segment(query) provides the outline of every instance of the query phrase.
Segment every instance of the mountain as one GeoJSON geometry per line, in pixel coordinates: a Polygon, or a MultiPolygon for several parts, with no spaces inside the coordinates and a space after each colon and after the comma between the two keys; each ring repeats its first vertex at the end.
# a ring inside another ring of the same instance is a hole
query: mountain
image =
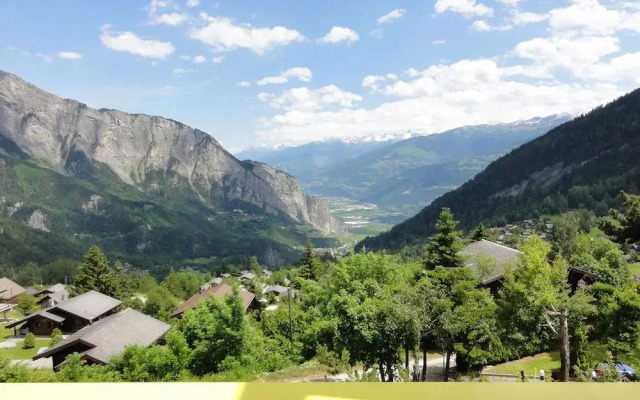
{"type": "Polygon", "coordinates": [[[411,132],[400,134],[385,134],[374,136],[353,137],[328,139],[323,141],[317,141],[298,146],[283,146],[250,148],[235,154],[237,158],[243,160],[253,160],[266,163],[289,173],[304,182],[310,182],[322,175],[322,171],[326,168],[356,157],[394,142],[409,138],[418,135],[411,132]]]}
{"type": "MultiPolygon", "coordinates": [[[[101,109],[96,110],[74,100],[63,99],[43,91],[14,75],[0,71],[0,165],[3,181],[0,215],[2,226],[0,242],[14,245],[16,249],[35,249],[34,242],[61,254],[95,241],[115,254],[142,255],[152,259],[170,258],[227,257],[255,254],[265,262],[273,264],[293,256],[293,247],[303,243],[305,236],[315,229],[327,233],[339,233],[345,230],[332,215],[322,199],[304,193],[298,181],[290,175],[260,162],[241,162],[224,149],[214,138],[203,132],[166,118],[101,109]]],[[[4,256],[0,263],[13,261],[4,256]]]]}
{"type": "Polygon", "coordinates": [[[546,117],[493,125],[468,126],[426,136],[418,136],[386,145],[318,171],[312,179],[301,178],[301,182],[307,191],[326,196],[338,196],[403,211],[408,217],[440,195],[462,184],[486,167],[490,162],[514,148],[545,133],[554,127],[572,118],[566,113],[546,117]]]}
{"type": "Polygon", "coordinates": [[[609,207],[620,207],[619,191],[623,190],[638,194],[640,184],[640,88],[605,106],[599,107],[589,113],[557,127],[540,137],[523,145],[494,161],[483,171],[457,189],[441,196],[409,220],[395,226],[388,232],[363,240],[357,247],[365,247],[369,250],[384,249],[397,249],[403,246],[424,242],[434,230],[434,224],[442,207],[449,207],[459,221],[461,229],[471,229],[480,221],[492,227],[537,216],[541,214],[555,214],[578,208],[586,208],[594,211],[596,215],[604,215],[609,207]]]}

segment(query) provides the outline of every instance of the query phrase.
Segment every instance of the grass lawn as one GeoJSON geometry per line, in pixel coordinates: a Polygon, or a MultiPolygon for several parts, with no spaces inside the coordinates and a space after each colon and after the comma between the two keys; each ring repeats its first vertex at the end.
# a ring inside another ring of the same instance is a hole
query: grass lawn
{"type": "MultiPolygon", "coordinates": [[[[538,375],[540,369],[544,369],[547,373],[553,369],[560,368],[560,357],[558,352],[551,352],[543,353],[533,356],[496,365],[487,369],[487,372],[505,374],[518,374],[523,369],[527,375],[538,375]]],[[[606,345],[595,342],[591,342],[587,348],[587,358],[589,366],[593,363],[594,367],[597,363],[608,360],[606,345]]],[[[620,361],[640,368],[640,349],[636,349],[631,353],[626,355],[620,356],[620,361]]]]}
{"type": "Polygon", "coordinates": [[[33,357],[37,354],[38,349],[44,347],[48,347],[50,343],[50,339],[36,339],[36,344],[34,348],[28,349],[23,349],[20,341],[16,347],[7,349],[0,349],[0,356],[4,357],[4,358],[17,360],[20,359],[29,359],[33,357]]]}
{"type": "Polygon", "coordinates": [[[279,382],[299,378],[304,378],[328,375],[327,367],[314,360],[312,360],[299,365],[268,373],[262,374],[254,380],[258,382],[279,382]]]}

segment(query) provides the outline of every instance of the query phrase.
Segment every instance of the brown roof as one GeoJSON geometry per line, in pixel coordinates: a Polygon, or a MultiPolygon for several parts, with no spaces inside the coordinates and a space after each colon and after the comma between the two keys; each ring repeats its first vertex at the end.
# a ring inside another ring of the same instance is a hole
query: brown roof
{"type": "MultiPolygon", "coordinates": [[[[210,289],[197,293],[181,304],[178,308],[172,315],[172,317],[176,317],[188,310],[195,308],[198,303],[202,300],[206,300],[212,296],[221,297],[228,293],[232,293],[233,289],[232,286],[225,284],[213,285],[210,289]]],[[[250,292],[245,289],[240,289],[240,295],[242,296],[245,312],[253,300],[255,296],[250,292]]]]}
{"type": "Polygon", "coordinates": [[[7,278],[0,278],[0,299],[5,299],[9,300],[14,298],[25,292],[25,289],[13,281],[7,278]]]}

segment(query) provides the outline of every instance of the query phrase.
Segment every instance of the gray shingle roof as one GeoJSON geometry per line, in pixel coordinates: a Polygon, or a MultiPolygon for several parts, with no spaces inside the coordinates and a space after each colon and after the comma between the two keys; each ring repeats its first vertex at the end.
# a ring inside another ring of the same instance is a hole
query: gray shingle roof
{"type": "Polygon", "coordinates": [[[38,304],[50,299],[54,300],[55,304],[60,303],[69,299],[70,298],[69,294],[67,290],[64,290],[59,292],[47,293],[36,301],[38,304]]]}
{"type": "Polygon", "coordinates": [[[90,291],[58,304],[54,307],[63,311],[80,317],[89,321],[91,321],[120,305],[121,301],[118,300],[95,291],[90,291]]]}
{"type": "Polygon", "coordinates": [[[279,285],[271,285],[266,287],[265,287],[263,291],[263,294],[266,294],[270,292],[275,292],[278,294],[280,294],[287,291],[288,289],[289,288],[279,285]]]}
{"type": "Polygon", "coordinates": [[[12,328],[21,324],[37,316],[41,316],[51,320],[59,323],[64,321],[67,318],[48,312],[55,307],[49,307],[49,308],[42,310],[36,312],[28,315],[23,318],[6,325],[5,328],[7,329],[12,328]]]}
{"type": "Polygon", "coordinates": [[[25,292],[25,289],[19,285],[15,282],[5,277],[0,278],[0,298],[8,299],[12,299],[16,297],[25,292]]]}
{"type": "Polygon", "coordinates": [[[40,290],[35,293],[36,296],[49,293],[55,293],[60,292],[65,290],[65,285],[60,283],[57,283],[47,288],[40,290]]]}
{"type": "Polygon", "coordinates": [[[49,357],[55,353],[80,342],[93,348],[83,352],[83,356],[98,362],[107,363],[111,357],[120,353],[129,345],[151,346],[170,329],[170,325],[129,308],[118,313],[102,319],[74,333],[53,347],[33,358],[35,360],[40,358],[49,357]]]}
{"type": "Polygon", "coordinates": [[[521,252],[517,250],[482,239],[482,240],[471,243],[461,250],[459,254],[466,256],[466,265],[478,273],[477,257],[485,257],[491,259],[495,264],[495,268],[489,275],[484,278],[483,283],[487,283],[501,277],[504,273],[505,266],[509,264],[515,267],[518,256],[521,252]]]}

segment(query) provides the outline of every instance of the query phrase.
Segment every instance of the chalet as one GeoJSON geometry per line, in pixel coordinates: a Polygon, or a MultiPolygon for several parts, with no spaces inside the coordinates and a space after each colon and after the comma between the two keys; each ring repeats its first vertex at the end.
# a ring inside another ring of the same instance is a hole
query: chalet
{"type": "Polygon", "coordinates": [[[221,277],[224,278],[231,278],[232,276],[232,275],[228,273],[225,273],[221,274],[221,277]]]}
{"type": "Polygon", "coordinates": [[[44,289],[35,292],[34,296],[38,298],[36,303],[40,304],[42,310],[43,309],[48,308],[67,300],[70,298],[69,294],[64,284],[59,283],[44,289]]]}
{"type": "MultiPolygon", "coordinates": [[[[460,254],[466,258],[466,265],[477,273],[482,276],[481,286],[488,288],[495,297],[501,288],[504,280],[505,267],[508,265],[514,268],[518,268],[518,256],[523,253],[518,250],[482,239],[471,243],[461,250],[460,254]],[[491,271],[483,271],[479,264],[482,259],[489,260],[492,265],[491,271]]],[[[587,267],[580,267],[572,266],[568,268],[567,286],[572,294],[577,290],[585,287],[595,282],[597,276],[590,272],[587,267]]]]}
{"type": "Polygon", "coordinates": [[[66,288],[64,284],[59,283],[54,285],[53,285],[44,289],[42,289],[32,294],[36,297],[46,296],[45,295],[64,291],[66,288]]]}
{"type": "MultiPolygon", "coordinates": [[[[288,297],[289,293],[289,289],[286,287],[279,285],[271,285],[265,287],[262,292],[265,296],[269,294],[269,293],[273,293],[276,297],[281,298],[283,298],[288,297]]],[[[292,297],[295,297],[295,293],[293,290],[291,293],[292,297]]]]}
{"type": "Polygon", "coordinates": [[[14,332],[19,325],[19,330],[27,330],[37,335],[50,335],[55,328],[59,328],[62,332],[67,334],[75,332],[97,321],[114,313],[116,308],[122,303],[118,300],[95,291],[90,291],[80,295],[61,302],[51,307],[40,310],[25,317],[19,320],[6,325],[7,329],[14,328],[14,332]]]}
{"type": "Polygon", "coordinates": [[[53,368],[57,370],[69,354],[77,353],[89,364],[106,364],[110,358],[121,353],[128,346],[135,345],[147,347],[162,339],[171,326],[135,310],[129,308],[104,318],[77,331],[51,348],[35,356],[33,360],[51,357],[53,362],[53,368]]]}
{"type": "MultiPolygon", "coordinates": [[[[212,297],[223,297],[228,293],[233,293],[233,288],[229,285],[221,284],[219,285],[214,285],[209,289],[195,294],[181,304],[171,316],[175,318],[181,318],[183,313],[188,310],[195,308],[200,301],[205,301],[212,297]]],[[[249,309],[255,298],[253,294],[245,289],[240,289],[240,294],[242,298],[245,312],[249,309]]]]}
{"type": "Polygon", "coordinates": [[[241,281],[248,280],[250,281],[255,279],[256,277],[256,275],[248,271],[244,273],[238,278],[241,281]]]}
{"type": "Polygon", "coordinates": [[[272,276],[272,272],[266,269],[263,269],[262,272],[262,276],[265,278],[270,278],[272,276]]]}
{"type": "Polygon", "coordinates": [[[16,303],[17,297],[26,292],[26,290],[15,282],[7,278],[0,278],[0,300],[5,303],[16,303]]]}

